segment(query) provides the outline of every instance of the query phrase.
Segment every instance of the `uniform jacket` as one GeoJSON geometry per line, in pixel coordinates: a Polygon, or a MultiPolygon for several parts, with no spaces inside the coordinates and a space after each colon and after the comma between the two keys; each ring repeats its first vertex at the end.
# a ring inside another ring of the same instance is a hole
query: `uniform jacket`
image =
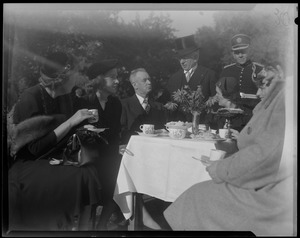
{"type": "MultiPolygon", "coordinates": [[[[235,63],[225,66],[222,72],[221,73],[220,78],[223,77],[233,77],[239,80],[240,92],[248,94],[256,94],[258,89],[257,87],[252,80],[252,76],[256,77],[257,74],[263,69],[263,65],[257,63],[250,60],[249,60],[243,65],[242,65],[235,63]]],[[[242,99],[242,103],[243,105],[252,109],[256,106],[259,101],[260,100],[250,99],[242,99]]]]}
{"type": "Polygon", "coordinates": [[[128,98],[122,100],[122,110],[121,123],[122,129],[121,136],[121,140],[123,143],[127,143],[131,135],[136,134],[135,132],[140,130],[140,125],[145,124],[154,124],[155,129],[163,129],[166,122],[166,112],[162,104],[154,101],[149,98],[150,110],[147,114],[140,103],[135,93],[134,95],[128,98]]]}

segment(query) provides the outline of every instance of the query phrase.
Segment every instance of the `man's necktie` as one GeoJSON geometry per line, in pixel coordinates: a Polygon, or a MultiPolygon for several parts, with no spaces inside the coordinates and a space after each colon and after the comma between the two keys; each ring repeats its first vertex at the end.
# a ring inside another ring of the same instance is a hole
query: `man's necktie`
{"type": "Polygon", "coordinates": [[[186,71],[185,74],[187,82],[189,82],[190,79],[192,74],[192,71],[186,71]]]}
{"type": "Polygon", "coordinates": [[[149,113],[150,109],[150,106],[148,102],[148,98],[145,98],[143,102],[144,108],[144,110],[147,112],[145,113],[149,113]]]}

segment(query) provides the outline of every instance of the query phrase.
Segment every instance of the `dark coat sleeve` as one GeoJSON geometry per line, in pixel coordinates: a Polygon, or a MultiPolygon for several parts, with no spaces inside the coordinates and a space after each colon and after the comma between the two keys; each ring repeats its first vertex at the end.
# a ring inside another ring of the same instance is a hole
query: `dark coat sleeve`
{"type": "MultiPolygon", "coordinates": [[[[24,92],[24,93],[20,98],[16,105],[14,114],[15,114],[14,118],[14,122],[17,124],[29,118],[36,117],[34,116],[42,115],[38,102],[38,100],[34,94],[29,92],[24,92]]],[[[39,156],[46,152],[46,151],[50,149],[56,144],[57,140],[56,136],[53,130],[52,130],[44,136],[29,143],[26,147],[29,152],[34,156],[39,156]]],[[[21,153],[22,149],[19,153],[21,153]]]]}
{"type": "Polygon", "coordinates": [[[121,143],[124,144],[128,143],[129,139],[130,139],[131,135],[136,134],[136,131],[139,131],[139,126],[144,123],[145,119],[145,113],[136,96],[135,95],[133,96],[122,100],[122,105],[121,126],[121,143]]]}
{"type": "Polygon", "coordinates": [[[122,109],[121,120],[121,144],[127,144],[129,140],[130,136],[129,128],[128,107],[128,99],[125,99],[121,101],[122,109]]]}
{"type": "Polygon", "coordinates": [[[111,144],[113,144],[117,145],[120,143],[121,123],[122,106],[120,101],[119,99],[115,97],[111,97],[107,106],[107,110],[105,112],[105,116],[104,114],[106,124],[107,124],[110,129],[106,131],[108,132],[108,138],[111,144]]]}
{"type": "Polygon", "coordinates": [[[203,79],[202,88],[203,86],[203,93],[206,100],[210,97],[214,96],[216,93],[216,84],[217,80],[215,72],[209,69],[208,68],[203,79]]]}
{"type": "Polygon", "coordinates": [[[173,99],[171,98],[174,91],[176,91],[182,87],[183,85],[182,78],[185,77],[182,70],[180,70],[173,74],[168,81],[166,89],[167,93],[166,94],[169,100],[173,99]]]}

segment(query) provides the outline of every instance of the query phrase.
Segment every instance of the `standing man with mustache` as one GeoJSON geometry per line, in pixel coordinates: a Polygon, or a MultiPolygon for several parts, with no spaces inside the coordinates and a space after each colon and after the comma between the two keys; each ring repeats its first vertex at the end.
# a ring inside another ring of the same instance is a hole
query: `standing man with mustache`
{"type": "MultiPolygon", "coordinates": [[[[249,52],[250,54],[249,48],[251,41],[250,37],[244,34],[237,34],[232,37],[231,41],[232,51],[232,55],[235,63],[225,66],[221,73],[220,77],[232,77],[239,81],[239,89],[240,93],[245,94],[251,94],[256,95],[258,89],[253,81],[257,76],[258,73],[263,69],[263,65],[259,64],[260,63],[252,62],[249,58],[249,52]]],[[[241,105],[252,110],[260,100],[259,99],[245,98],[241,98],[241,105]]]]}
{"type": "MultiPolygon", "coordinates": [[[[180,63],[181,69],[176,72],[169,80],[167,85],[168,97],[170,101],[172,98],[172,94],[176,91],[181,89],[185,86],[189,86],[192,90],[196,90],[198,86],[202,86],[202,91],[205,101],[216,94],[215,87],[216,81],[217,81],[215,72],[203,66],[198,64],[198,60],[200,55],[199,49],[201,48],[196,45],[193,35],[183,37],[175,39],[176,56],[180,63]]],[[[176,120],[191,121],[191,118],[187,117],[178,111],[172,112],[171,119],[176,120]]],[[[205,119],[205,113],[202,113],[200,117],[200,123],[203,123],[205,119]]]]}

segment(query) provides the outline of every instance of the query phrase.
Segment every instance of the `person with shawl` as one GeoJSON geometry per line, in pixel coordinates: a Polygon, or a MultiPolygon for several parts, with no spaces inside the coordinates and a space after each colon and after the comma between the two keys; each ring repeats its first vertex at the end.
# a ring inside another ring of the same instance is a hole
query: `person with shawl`
{"type": "Polygon", "coordinates": [[[292,193],[293,183],[292,158],[286,156],[285,127],[285,99],[284,82],[279,70],[268,70],[266,78],[273,79],[269,86],[267,93],[259,104],[255,107],[252,118],[240,133],[237,138],[238,151],[223,160],[213,161],[206,159],[202,161],[212,179],[192,186],[181,195],[165,210],[164,215],[173,230],[229,231],[249,231],[258,236],[293,235],[293,198],[292,193]]]}
{"type": "MultiPolygon", "coordinates": [[[[53,158],[59,161],[69,138],[80,124],[94,116],[86,109],[80,109],[74,113],[70,93],[75,84],[76,67],[73,57],[63,52],[53,52],[46,57],[40,70],[39,84],[25,90],[16,104],[12,114],[12,123],[9,130],[11,141],[11,155],[14,159],[13,163],[9,170],[9,231],[67,231],[84,229],[88,221],[84,219],[84,211],[90,212],[91,207],[101,201],[101,185],[98,179],[97,170],[93,164],[89,164],[79,167],[74,166],[54,165],[50,163],[53,158]]],[[[99,147],[106,146],[104,142],[98,145],[99,147]]]]}

